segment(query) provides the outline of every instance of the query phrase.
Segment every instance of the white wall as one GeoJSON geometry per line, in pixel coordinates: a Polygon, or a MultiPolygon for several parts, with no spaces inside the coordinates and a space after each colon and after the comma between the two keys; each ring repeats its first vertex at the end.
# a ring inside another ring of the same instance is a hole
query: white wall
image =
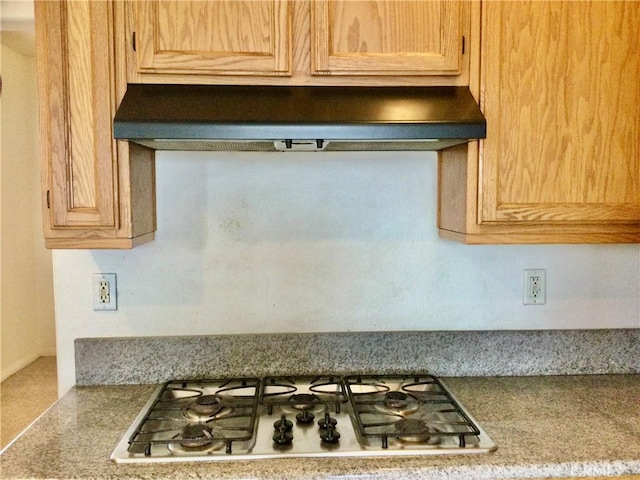
{"type": "Polygon", "coordinates": [[[21,54],[3,44],[1,59],[3,87],[2,95],[1,132],[2,173],[1,196],[2,215],[1,220],[1,271],[2,297],[0,321],[1,325],[1,378],[4,379],[40,356],[56,354],[53,300],[53,279],[51,255],[44,247],[40,202],[40,186],[37,134],[36,76],[35,59],[21,54]]]}
{"type": "Polygon", "coordinates": [[[158,233],[154,242],[129,251],[56,251],[54,255],[60,393],[64,393],[74,382],[73,339],[85,337],[188,335],[242,333],[342,331],[640,328],[640,249],[639,245],[587,246],[466,246],[439,239],[436,227],[436,154],[408,153],[320,153],[316,154],[166,153],[157,154],[158,233]],[[118,312],[93,312],[91,304],[91,273],[114,272],[118,274],[118,312]],[[522,306],[523,268],[547,268],[548,293],[546,306],[522,306]]]}

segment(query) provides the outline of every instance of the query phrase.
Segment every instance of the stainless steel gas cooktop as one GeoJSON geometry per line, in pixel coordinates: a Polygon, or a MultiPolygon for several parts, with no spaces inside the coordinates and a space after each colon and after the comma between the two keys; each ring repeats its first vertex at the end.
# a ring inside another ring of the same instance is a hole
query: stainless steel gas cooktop
{"type": "Polygon", "coordinates": [[[288,457],[377,456],[488,453],[497,447],[442,382],[432,375],[412,374],[385,376],[353,376],[281,377],[170,381],[159,387],[145,406],[111,456],[116,462],[144,462],[238,460],[288,457]]]}

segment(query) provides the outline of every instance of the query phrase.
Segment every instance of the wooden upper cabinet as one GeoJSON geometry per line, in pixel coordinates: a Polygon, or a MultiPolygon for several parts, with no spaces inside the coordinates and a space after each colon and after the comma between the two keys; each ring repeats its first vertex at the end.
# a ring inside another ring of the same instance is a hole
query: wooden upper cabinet
{"type": "Polygon", "coordinates": [[[467,235],[464,241],[491,242],[541,242],[640,241],[640,54],[640,3],[632,1],[517,2],[489,1],[482,4],[482,25],[478,97],[487,120],[487,139],[470,146],[468,158],[464,159],[459,149],[441,154],[441,187],[440,224],[445,236],[467,235]],[[465,191],[466,200],[453,191],[465,191]]]}
{"type": "Polygon", "coordinates": [[[47,191],[49,210],[49,224],[54,228],[89,226],[95,228],[117,228],[117,206],[115,188],[110,117],[111,107],[109,93],[112,89],[113,78],[108,59],[112,57],[112,46],[103,39],[108,38],[108,5],[104,2],[41,2],[40,7],[49,20],[48,29],[44,45],[49,59],[46,69],[40,68],[41,125],[48,130],[47,143],[51,148],[45,151],[51,176],[47,191]]]}
{"type": "Polygon", "coordinates": [[[136,50],[128,52],[129,81],[133,83],[264,84],[356,85],[469,85],[469,58],[463,54],[463,38],[470,35],[472,2],[465,0],[215,0],[204,1],[184,0],[131,0],[126,2],[128,31],[136,50]]]}
{"type": "Polygon", "coordinates": [[[451,75],[460,73],[463,45],[462,15],[463,5],[461,1],[445,0],[424,1],[348,0],[343,1],[325,0],[314,0],[311,6],[311,36],[312,74],[364,75],[451,75]]]}
{"type": "Polygon", "coordinates": [[[284,0],[218,0],[214,1],[155,0],[132,2],[136,11],[135,29],[137,56],[137,68],[139,73],[206,74],[213,75],[289,75],[291,71],[291,3],[284,0]]]}
{"type": "MultiPolygon", "coordinates": [[[[124,68],[117,68],[116,52],[122,45],[114,40],[114,11],[112,2],[91,0],[77,1],[46,0],[35,3],[41,160],[45,243],[48,248],[128,248],[153,239],[155,227],[154,168],[153,151],[113,140],[112,119],[119,99],[126,85],[124,68]]],[[[122,5],[116,4],[118,12],[122,5]]]]}
{"type": "Polygon", "coordinates": [[[487,139],[484,143],[482,180],[483,186],[481,222],[515,221],[572,222],[640,222],[640,49],[640,9],[635,2],[489,2],[485,4],[481,96],[488,125],[487,139]]]}

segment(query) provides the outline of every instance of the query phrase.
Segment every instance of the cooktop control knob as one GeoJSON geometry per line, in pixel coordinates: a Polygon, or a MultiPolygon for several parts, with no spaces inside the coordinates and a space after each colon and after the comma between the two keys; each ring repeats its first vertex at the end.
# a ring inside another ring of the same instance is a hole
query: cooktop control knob
{"type": "Polygon", "coordinates": [[[275,431],[279,431],[283,429],[288,432],[292,430],[293,426],[293,422],[287,419],[285,414],[283,414],[280,419],[273,424],[275,431]]]}
{"type": "Polygon", "coordinates": [[[332,444],[336,444],[339,442],[340,434],[336,429],[337,421],[336,419],[331,417],[329,412],[327,410],[324,415],[324,418],[318,421],[318,424],[320,428],[319,435],[322,441],[326,443],[332,444]]]}
{"type": "Polygon", "coordinates": [[[325,412],[324,417],[325,418],[318,420],[318,424],[321,429],[328,429],[330,424],[334,429],[337,424],[337,420],[336,419],[331,417],[329,413],[330,412],[325,412]]]}
{"type": "Polygon", "coordinates": [[[273,437],[273,441],[278,445],[284,446],[285,445],[289,445],[292,443],[293,437],[293,433],[289,432],[282,430],[283,431],[278,431],[274,433],[273,437]]]}
{"type": "Polygon", "coordinates": [[[306,409],[296,415],[296,419],[298,423],[305,425],[312,424],[315,417],[313,413],[306,409]]]}
{"type": "Polygon", "coordinates": [[[335,428],[336,425],[328,424],[327,428],[321,429],[320,432],[320,437],[322,441],[326,443],[335,444],[339,442],[340,434],[335,428]]]}
{"type": "Polygon", "coordinates": [[[272,438],[274,442],[278,445],[283,446],[290,445],[293,439],[293,435],[292,431],[293,424],[291,421],[287,420],[285,415],[283,414],[280,420],[274,422],[274,427],[275,431],[272,438]]]}

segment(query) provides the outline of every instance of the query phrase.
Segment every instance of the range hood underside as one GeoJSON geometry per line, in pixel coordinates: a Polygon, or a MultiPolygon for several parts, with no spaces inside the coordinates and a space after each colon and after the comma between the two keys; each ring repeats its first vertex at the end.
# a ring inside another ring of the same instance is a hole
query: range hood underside
{"type": "Polygon", "coordinates": [[[324,141],[322,147],[318,149],[316,141],[293,141],[291,147],[287,148],[284,141],[234,140],[165,139],[137,139],[132,142],[157,150],[176,151],[233,151],[256,152],[288,152],[301,151],[314,152],[318,151],[327,152],[356,151],[437,151],[467,142],[467,139],[422,140],[352,141],[324,141]]]}
{"type": "Polygon", "coordinates": [[[486,122],[475,100],[467,87],[369,87],[251,86],[158,85],[130,84],[114,118],[114,138],[134,142],[158,150],[259,151],[387,151],[438,150],[486,137],[486,122]]]}

